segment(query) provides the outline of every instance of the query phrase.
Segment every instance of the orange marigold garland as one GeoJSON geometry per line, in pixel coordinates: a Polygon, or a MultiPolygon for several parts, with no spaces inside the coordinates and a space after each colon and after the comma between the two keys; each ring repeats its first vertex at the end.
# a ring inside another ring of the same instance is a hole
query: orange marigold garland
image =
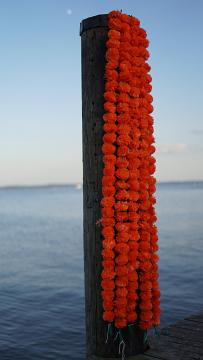
{"type": "Polygon", "coordinates": [[[102,212],[102,268],[101,280],[103,305],[103,319],[110,324],[114,323],[115,328],[121,329],[130,324],[138,324],[143,331],[160,324],[160,292],[158,280],[157,252],[158,248],[157,241],[156,215],[154,206],[155,202],[154,193],[156,189],[156,181],[153,175],[155,170],[153,126],[153,119],[151,115],[153,108],[152,104],[150,67],[146,61],[149,56],[147,49],[149,43],[146,37],[146,33],[140,26],[139,20],[118,11],[112,11],[108,16],[108,38],[106,44],[106,58],[104,104],[103,127],[104,132],[102,149],[103,159],[102,198],[101,202],[102,212]]]}

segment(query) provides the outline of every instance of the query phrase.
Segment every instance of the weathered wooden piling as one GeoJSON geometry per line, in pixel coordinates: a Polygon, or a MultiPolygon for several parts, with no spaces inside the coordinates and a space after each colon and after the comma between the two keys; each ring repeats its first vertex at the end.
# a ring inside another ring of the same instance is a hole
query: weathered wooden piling
{"type": "MultiPolygon", "coordinates": [[[[106,335],[106,325],[102,318],[101,286],[100,288],[101,279],[100,277],[101,271],[101,255],[102,247],[101,230],[98,224],[101,214],[100,202],[101,198],[102,160],[102,154],[101,152],[103,132],[102,127],[103,104],[104,100],[103,97],[105,81],[104,77],[106,44],[108,28],[107,15],[99,15],[85,19],[81,22],[80,29],[82,53],[82,112],[83,134],[83,188],[84,256],[85,282],[86,324],[87,360],[121,357],[118,354],[118,340],[105,343],[106,335]]],[[[124,334],[126,345],[126,355],[134,355],[143,352],[144,348],[144,332],[140,330],[137,326],[131,326],[125,330],[124,334]]]]}

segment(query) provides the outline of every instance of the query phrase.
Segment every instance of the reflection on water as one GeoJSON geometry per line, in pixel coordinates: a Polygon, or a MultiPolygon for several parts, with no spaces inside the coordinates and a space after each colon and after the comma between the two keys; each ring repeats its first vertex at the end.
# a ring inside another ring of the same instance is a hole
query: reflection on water
{"type": "MultiPolygon", "coordinates": [[[[82,236],[82,192],[80,188],[65,187],[14,188],[0,189],[0,244],[1,248],[0,267],[0,360],[37,360],[42,359],[65,360],[84,359],[84,310],[82,236]]],[[[178,183],[176,184],[160,184],[157,191],[160,245],[160,277],[162,293],[162,326],[203,308],[203,268],[202,262],[203,252],[203,223],[202,219],[203,207],[203,183],[178,183]]]]}

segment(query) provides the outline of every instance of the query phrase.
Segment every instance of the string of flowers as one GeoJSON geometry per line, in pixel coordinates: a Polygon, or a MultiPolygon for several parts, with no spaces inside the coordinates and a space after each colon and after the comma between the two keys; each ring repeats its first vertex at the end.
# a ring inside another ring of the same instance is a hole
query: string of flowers
{"type": "Polygon", "coordinates": [[[150,68],[146,61],[149,56],[147,49],[149,43],[146,37],[146,33],[140,26],[140,22],[135,17],[129,16],[118,11],[112,11],[108,16],[108,39],[106,43],[106,58],[104,103],[103,128],[104,132],[102,149],[103,157],[102,198],[101,202],[102,222],[102,282],[103,320],[109,323],[113,323],[117,329],[121,329],[132,323],[138,323],[141,329],[145,330],[160,324],[160,293],[158,279],[158,267],[157,262],[158,238],[156,225],[155,200],[154,194],[156,181],[153,175],[155,168],[155,158],[151,155],[155,152],[153,132],[153,119],[151,115],[153,109],[151,91],[151,77],[148,73],[150,68]]]}

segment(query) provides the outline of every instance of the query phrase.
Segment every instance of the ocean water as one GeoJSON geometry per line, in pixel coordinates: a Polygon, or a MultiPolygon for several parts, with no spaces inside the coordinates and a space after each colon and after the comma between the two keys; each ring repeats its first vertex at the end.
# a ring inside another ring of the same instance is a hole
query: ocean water
{"type": "MultiPolygon", "coordinates": [[[[69,186],[53,187],[7,188],[0,188],[0,360],[66,360],[85,360],[84,316],[83,259],[82,230],[82,190],[69,186]]],[[[162,294],[162,327],[197,311],[203,308],[203,183],[177,183],[159,184],[157,192],[157,206],[159,234],[160,256],[160,279],[162,294]]]]}

